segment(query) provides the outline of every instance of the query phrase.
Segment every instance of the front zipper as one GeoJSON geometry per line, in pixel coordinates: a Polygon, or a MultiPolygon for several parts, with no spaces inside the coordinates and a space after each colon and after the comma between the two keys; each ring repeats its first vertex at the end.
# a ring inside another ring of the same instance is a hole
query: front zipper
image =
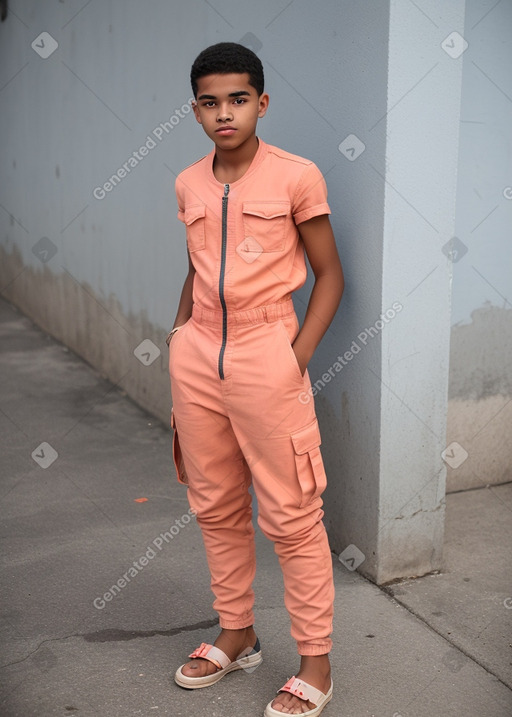
{"type": "Polygon", "coordinates": [[[227,339],[227,311],[224,293],[224,282],[226,258],[227,236],[227,219],[228,197],[230,186],[229,184],[224,184],[224,194],[222,198],[222,234],[221,257],[221,262],[219,278],[219,296],[223,314],[222,321],[222,340],[218,362],[218,370],[220,379],[223,380],[224,376],[223,362],[227,339]]]}

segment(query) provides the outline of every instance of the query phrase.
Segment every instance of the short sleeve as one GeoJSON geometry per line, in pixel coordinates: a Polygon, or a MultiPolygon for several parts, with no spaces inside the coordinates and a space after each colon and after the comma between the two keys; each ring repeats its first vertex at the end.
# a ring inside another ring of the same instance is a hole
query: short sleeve
{"type": "Polygon", "coordinates": [[[184,206],[185,205],[183,196],[181,183],[178,176],[175,183],[175,191],[177,200],[178,208],[177,218],[183,222],[185,221],[184,206]]]}
{"type": "Polygon", "coordinates": [[[327,189],[325,181],[322,174],[318,168],[314,163],[309,163],[303,172],[294,196],[292,206],[292,212],[294,220],[297,225],[314,217],[331,213],[327,200],[327,189]]]}

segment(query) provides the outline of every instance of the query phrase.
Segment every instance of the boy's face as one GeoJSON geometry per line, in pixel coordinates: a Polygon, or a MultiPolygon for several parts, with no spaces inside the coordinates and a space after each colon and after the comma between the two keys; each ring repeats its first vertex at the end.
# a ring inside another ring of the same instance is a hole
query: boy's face
{"type": "Polygon", "coordinates": [[[268,106],[269,98],[265,92],[259,97],[256,90],[249,82],[249,73],[232,73],[230,74],[214,74],[202,77],[198,81],[197,98],[193,106],[195,116],[208,136],[218,148],[225,150],[232,150],[238,148],[246,141],[255,135],[257,120],[265,115],[268,106]]]}

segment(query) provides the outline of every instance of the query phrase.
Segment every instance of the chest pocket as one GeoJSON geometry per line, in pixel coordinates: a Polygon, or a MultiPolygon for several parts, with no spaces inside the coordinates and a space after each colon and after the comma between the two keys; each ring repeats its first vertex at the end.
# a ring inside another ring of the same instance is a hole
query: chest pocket
{"type": "Polygon", "coordinates": [[[184,216],[186,228],[187,244],[190,252],[198,251],[205,248],[206,240],[205,225],[206,205],[202,204],[187,206],[185,209],[184,216]]]}
{"type": "Polygon", "coordinates": [[[242,208],[243,216],[244,239],[243,246],[246,252],[277,252],[284,251],[288,218],[291,214],[291,202],[275,201],[245,201],[242,208]]]}

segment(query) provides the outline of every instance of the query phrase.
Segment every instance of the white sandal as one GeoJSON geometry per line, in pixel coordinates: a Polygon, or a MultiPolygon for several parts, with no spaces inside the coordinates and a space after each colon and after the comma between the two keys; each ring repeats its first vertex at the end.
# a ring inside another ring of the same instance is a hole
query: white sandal
{"type": "MultiPolygon", "coordinates": [[[[288,692],[298,697],[303,700],[312,702],[315,706],[312,710],[302,713],[300,717],[317,717],[332,698],[333,690],[333,684],[332,679],[329,691],[325,694],[311,685],[293,676],[288,681],[278,692],[288,692]]],[[[264,713],[264,717],[282,717],[284,713],[272,708],[273,699],[267,706],[264,713]]]]}
{"type": "Polygon", "coordinates": [[[181,665],[176,672],[174,678],[176,683],[180,686],[187,689],[194,689],[206,687],[214,684],[223,678],[227,674],[233,671],[243,669],[247,671],[255,669],[262,661],[261,649],[258,638],[253,648],[247,648],[239,655],[235,661],[231,662],[230,658],[220,649],[204,642],[189,655],[190,658],[202,658],[211,662],[217,666],[218,670],[211,674],[200,677],[191,677],[183,673],[182,669],[185,665],[181,665]]]}

